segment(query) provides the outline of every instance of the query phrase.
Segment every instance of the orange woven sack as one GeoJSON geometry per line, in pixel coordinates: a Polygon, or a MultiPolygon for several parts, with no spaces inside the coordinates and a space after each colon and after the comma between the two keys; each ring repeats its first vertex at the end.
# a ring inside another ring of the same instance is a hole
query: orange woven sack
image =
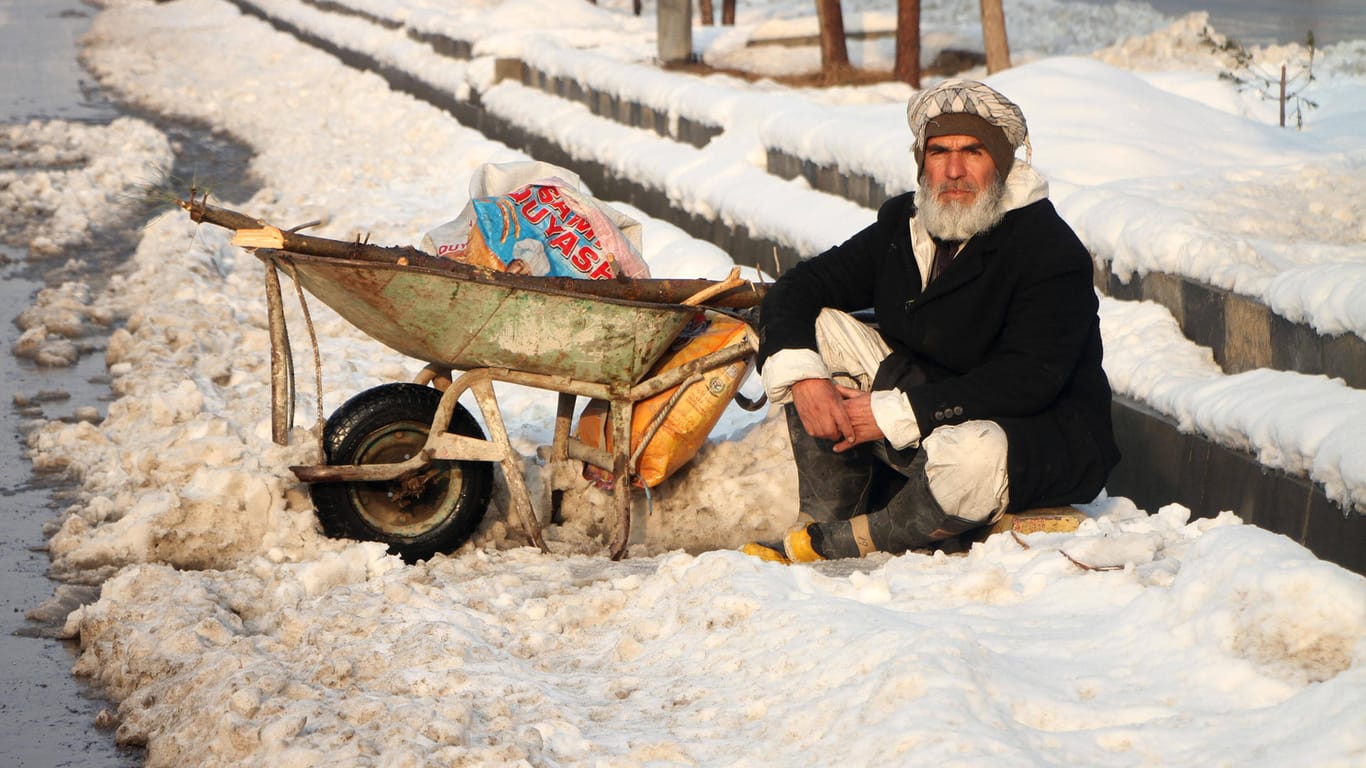
{"type": "MultiPolygon", "coordinates": [[[[701,380],[688,385],[640,456],[637,468],[637,486],[654,487],[670,476],[695,456],[748,374],[752,358],[746,358],[703,372],[701,380]]],[[[649,375],[655,375],[734,344],[757,345],[754,333],[746,323],[723,315],[707,313],[707,327],[671,349],[654,367],[649,375]]],[[[577,438],[587,445],[609,451],[613,448],[608,427],[609,403],[596,399],[590,401],[579,418],[577,438]]],[[[635,404],[631,426],[633,452],[639,448],[640,442],[659,412],[667,406],[681,384],[635,404]]],[[[584,474],[595,480],[610,480],[590,465],[584,474]]]]}

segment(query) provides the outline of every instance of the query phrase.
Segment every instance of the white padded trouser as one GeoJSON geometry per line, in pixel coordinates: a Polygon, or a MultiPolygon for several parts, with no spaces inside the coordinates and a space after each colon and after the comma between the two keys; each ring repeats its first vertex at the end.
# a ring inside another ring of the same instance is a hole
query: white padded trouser
{"type": "MultiPolygon", "coordinates": [[[[1001,517],[1009,502],[1007,466],[1008,444],[1006,434],[998,423],[987,420],[972,420],[958,424],[938,427],[920,442],[926,456],[926,474],[930,491],[947,514],[974,522],[989,523],[1001,517]]],[[[892,351],[876,331],[845,312],[827,308],[819,314],[816,324],[818,352],[837,381],[868,392],[880,364],[892,351]]]]}

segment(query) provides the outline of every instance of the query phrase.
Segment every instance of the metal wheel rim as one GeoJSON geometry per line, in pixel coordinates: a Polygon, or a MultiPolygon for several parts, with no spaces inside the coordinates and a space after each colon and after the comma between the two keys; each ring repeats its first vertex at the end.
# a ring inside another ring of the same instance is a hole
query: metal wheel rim
{"type": "MultiPolygon", "coordinates": [[[[367,525],[390,536],[398,538],[415,538],[439,527],[455,514],[462,490],[462,475],[456,462],[434,461],[428,472],[432,475],[417,499],[397,500],[402,491],[399,481],[348,484],[354,507],[367,525]]],[[[404,421],[390,424],[367,435],[356,454],[356,463],[362,465],[400,462],[418,453],[427,442],[429,424],[404,421]]]]}

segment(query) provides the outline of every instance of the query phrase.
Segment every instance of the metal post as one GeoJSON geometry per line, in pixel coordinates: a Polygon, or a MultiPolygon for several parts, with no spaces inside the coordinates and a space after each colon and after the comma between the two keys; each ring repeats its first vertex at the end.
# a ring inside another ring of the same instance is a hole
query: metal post
{"type": "Polygon", "coordinates": [[[1279,106],[1279,119],[1280,127],[1284,128],[1286,124],[1286,101],[1287,79],[1287,68],[1283,64],[1281,68],[1280,79],[1279,106]]]}
{"type": "Polygon", "coordinates": [[[619,560],[626,554],[631,532],[631,519],[632,471],[634,467],[631,462],[631,430],[633,418],[633,402],[625,398],[615,398],[610,402],[609,421],[612,438],[613,472],[613,491],[614,505],[617,515],[616,527],[609,555],[612,560],[619,560]]]}
{"type": "Polygon", "coordinates": [[[658,56],[661,63],[666,64],[685,62],[692,60],[691,17],[691,0],[657,0],[657,30],[658,56]]]}

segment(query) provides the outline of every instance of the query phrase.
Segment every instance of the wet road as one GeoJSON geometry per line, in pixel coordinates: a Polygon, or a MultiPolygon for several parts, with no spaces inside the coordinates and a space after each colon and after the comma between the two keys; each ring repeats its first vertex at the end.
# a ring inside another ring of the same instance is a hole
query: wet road
{"type": "MultiPolygon", "coordinates": [[[[11,355],[19,330],[13,321],[46,283],[44,272],[58,265],[26,262],[23,249],[0,246],[0,421],[0,661],[0,763],[17,768],[56,766],[134,766],[142,763],[141,752],[116,748],[112,732],[95,728],[98,711],[111,706],[69,673],[75,658],[75,645],[42,636],[64,614],[64,609],[47,610],[43,623],[28,617],[53,596],[58,586],[47,578],[44,524],[55,519],[62,508],[60,481],[34,477],[20,440],[26,424],[36,417],[69,418],[79,406],[101,407],[108,388],[103,377],[103,355],[87,355],[75,369],[41,369],[11,355]]],[[[0,123],[21,123],[46,117],[103,124],[117,116],[116,108],[100,99],[76,60],[76,42],[87,28],[93,11],[78,0],[0,0],[0,123]]]]}
{"type": "MultiPolygon", "coordinates": [[[[96,588],[60,585],[47,578],[46,535],[69,503],[70,487],[61,477],[36,477],[23,450],[23,434],[37,418],[70,420],[83,408],[105,413],[110,394],[101,338],[82,337],[77,344],[86,350],[75,367],[40,368],[11,354],[20,332],[14,321],[43,287],[81,279],[97,294],[113,270],[132,254],[143,219],[154,211],[130,211],[119,231],[99,232],[69,262],[66,254],[47,261],[29,261],[21,244],[0,244],[0,767],[17,768],[136,766],[143,764],[143,751],[116,747],[113,733],[95,726],[100,710],[115,708],[70,672],[76,657],[75,643],[52,639],[69,610],[96,597],[96,588]]],[[[200,173],[222,180],[217,189],[225,203],[248,199],[255,189],[248,170],[249,150],[199,126],[133,111],[106,98],[78,62],[78,43],[97,11],[78,0],[0,0],[0,124],[23,124],[33,120],[60,120],[104,124],[126,113],[147,120],[168,135],[176,154],[171,175],[188,179],[200,173]]],[[[21,173],[27,168],[23,158],[1,158],[10,170],[21,173]]]]}

